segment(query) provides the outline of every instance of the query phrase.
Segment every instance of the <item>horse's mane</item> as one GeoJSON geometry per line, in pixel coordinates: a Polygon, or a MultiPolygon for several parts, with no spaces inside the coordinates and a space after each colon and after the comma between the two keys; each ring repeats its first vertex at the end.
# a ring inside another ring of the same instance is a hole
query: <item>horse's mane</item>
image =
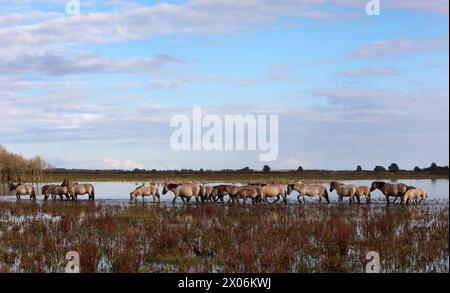
{"type": "Polygon", "coordinates": [[[387,183],[383,181],[376,181],[372,182],[375,183],[378,187],[383,188],[388,184],[389,183],[387,183]]]}
{"type": "Polygon", "coordinates": [[[175,188],[176,188],[181,185],[179,184],[171,183],[166,186],[170,189],[175,188]]]}

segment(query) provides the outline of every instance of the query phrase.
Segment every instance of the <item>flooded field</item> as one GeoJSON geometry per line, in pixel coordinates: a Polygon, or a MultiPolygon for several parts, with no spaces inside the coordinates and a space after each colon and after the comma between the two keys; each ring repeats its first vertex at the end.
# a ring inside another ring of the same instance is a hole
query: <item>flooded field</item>
{"type": "Polygon", "coordinates": [[[0,272],[63,272],[66,264],[65,256],[70,250],[80,253],[80,267],[82,272],[364,272],[366,265],[365,255],[371,250],[380,254],[380,267],[382,272],[449,272],[449,225],[448,204],[411,206],[388,205],[311,204],[307,205],[289,204],[246,206],[223,206],[215,204],[195,205],[184,205],[114,204],[94,203],[86,201],[55,203],[16,202],[0,201],[0,272]]]}
{"type": "MultiPolygon", "coordinates": [[[[192,199],[190,204],[170,204],[174,196],[170,193],[161,196],[162,204],[152,204],[150,198],[133,203],[129,203],[129,194],[137,185],[133,182],[92,182],[96,189],[96,202],[89,202],[85,196],[74,202],[69,200],[44,201],[39,193],[36,202],[31,201],[26,197],[19,201],[10,193],[4,184],[0,187],[0,272],[64,272],[67,252],[76,250],[80,255],[80,267],[82,272],[364,272],[366,268],[366,255],[370,250],[380,254],[380,267],[382,272],[449,272],[449,180],[401,180],[406,184],[426,188],[431,196],[425,204],[408,206],[396,205],[386,205],[384,196],[375,190],[371,204],[351,205],[346,202],[337,204],[337,194],[331,193],[331,204],[317,203],[317,198],[307,199],[308,204],[298,204],[295,193],[289,197],[288,204],[230,205],[221,203],[196,205],[192,199]]],[[[370,185],[371,181],[345,181],[359,185],[370,185]]]]}

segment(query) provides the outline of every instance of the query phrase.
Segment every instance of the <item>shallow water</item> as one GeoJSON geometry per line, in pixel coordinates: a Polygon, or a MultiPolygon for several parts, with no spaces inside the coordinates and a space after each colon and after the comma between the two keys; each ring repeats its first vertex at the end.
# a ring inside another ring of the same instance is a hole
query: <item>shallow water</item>
{"type": "MultiPolygon", "coordinates": [[[[95,199],[107,202],[121,202],[128,201],[130,197],[130,192],[134,190],[137,186],[135,182],[91,182],[95,187],[95,199]]],[[[411,179],[409,180],[382,180],[391,183],[397,183],[401,182],[412,186],[425,188],[429,194],[429,199],[435,201],[449,201],[449,179],[411,179]]],[[[16,198],[12,191],[11,193],[6,184],[0,184],[0,200],[15,201],[16,198]]],[[[372,180],[347,180],[342,182],[347,184],[364,185],[370,186],[372,180]]],[[[161,202],[169,203],[173,200],[173,195],[170,191],[167,195],[162,195],[162,185],[158,186],[161,196],[161,202]]],[[[385,201],[385,198],[380,191],[376,190],[372,194],[373,203],[385,201]]],[[[38,191],[37,196],[38,202],[43,200],[40,190],[42,186],[50,183],[40,183],[35,185],[35,187],[38,191]]],[[[289,197],[289,202],[296,202],[297,193],[292,193],[289,197]]],[[[330,193],[330,200],[333,202],[337,201],[337,196],[335,192],[330,193]]],[[[315,198],[307,198],[307,201],[312,202],[317,201],[317,197],[315,198]]],[[[87,195],[83,196],[79,196],[79,200],[87,200],[87,195]]],[[[208,183],[208,185],[226,184],[219,182],[208,183]]],[[[153,199],[146,196],[145,201],[150,203],[153,199]]],[[[24,196],[23,199],[28,199],[28,196],[24,196]]],[[[195,199],[191,199],[191,202],[195,202],[195,199]]],[[[180,199],[178,199],[179,203],[182,203],[180,199]]],[[[138,200],[143,201],[140,197],[138,200]]]]}

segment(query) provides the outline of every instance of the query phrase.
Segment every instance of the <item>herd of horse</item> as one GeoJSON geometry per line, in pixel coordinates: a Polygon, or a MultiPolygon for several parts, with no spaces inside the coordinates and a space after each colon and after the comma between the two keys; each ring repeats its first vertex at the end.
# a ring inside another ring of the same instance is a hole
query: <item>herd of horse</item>
{"type": "MultiPolygon", "coordinates": [[[[286,204],[288,195],[295,191],[299,202],[306,202],[305,197],[318,197],[320,202],[324,199],[328,204],[330,200],[327,188],[323,185],[307,184],[299,181],[288,185],[253,183],[245,185],[222,184],[213,186],[201,184],[182,184],[174,183],[164,184],[162,194],[166,195],[169,191],[174,194],[173,203],[179,198],[186,204],[194,197],[197,203],[224,201],[224,197],[228,196],[228,203],[240,203],[247,204],[248,198],[254,203],[274,203],[282,199],[286,204]],[[276,198],[270,202],[268,198],[276,198]]],[[[419,204],[429,196],[424,188],[418,188],[401,183],[393,184],[375,180],[370,186],[357,186],[352,184],[348,185],[334,181],[330,183],[329,192],[336,191],[339,203],[348,197],[350,203],[361,202],[361,196],[367,203],[371,203],[371,192],[378,190],[382,192],[388,204],[390,204],[390,198],[394,198],[393,204],[398,198],[402,204],[419,204]]],[[[89,200],[94,200],[95,193],[93,184],[82,184],[65,179],[61,185],[46,185],[42,187],[42,195],[46,201],[50,196],[54,201],[58,196],[61,200],[66,199],[77,200],[79,195],[88,195],[89,200]]],[[[152,196],[154,201],[160,201],[160,195],[158,187],[153,185],[147,186],[143,183],[130,193],[130,201],[136,201],[138,197],[152,196]]],[[[18,200],[22,196],[29,195],[31,200],[36,200],[36,192],[32,184],[15,183],[10,185],[10,191],[14,191],[18,200]]]]}

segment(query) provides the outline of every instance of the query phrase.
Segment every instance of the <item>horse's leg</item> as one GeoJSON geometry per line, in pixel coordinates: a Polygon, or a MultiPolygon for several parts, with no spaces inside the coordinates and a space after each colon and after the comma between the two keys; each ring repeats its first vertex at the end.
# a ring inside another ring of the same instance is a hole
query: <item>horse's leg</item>
{"type": "Polygon", "coordinates": [[[357,195],[356,196],[358,203],[359,205],[360,203],[360,197],[361,196],[357,195]]]}
{"type": "Polygon", "coordinates": [[[393,203],[394,205],[397,199],[397,196],[395,196],[394,199],[393,203]]]}
{"type": "Polygon", "coordinates": [[[20,194],[18,193],[16,193],[16,198],[20,200],[21,198],[20,199],[20,194]]]}
{"type": "MultiPolygon", "coordinates": [[[[176,194],[173,199],[172,204],[176,204],[175,203],[177,196],[176,194]]],[[[183,201],[184,201],[184,200],[183,199],[183,201]]]]}
{"type": "Polygon", "coordinates": [[[297,197],[298,202],[301,203],[300,196],[299,194],[297,197]]]}
{"type": "Polygon", "coordinates": [[[322,201],[322,196],[319,194],[318,193],[319,199],[319,203],[323,202],[322,201]]]}
{"type": "Polygon", "coordinates": [[[386,198],[388,206],[390,203],[389,196],[388,195],[385,196],[386,198]]]}

